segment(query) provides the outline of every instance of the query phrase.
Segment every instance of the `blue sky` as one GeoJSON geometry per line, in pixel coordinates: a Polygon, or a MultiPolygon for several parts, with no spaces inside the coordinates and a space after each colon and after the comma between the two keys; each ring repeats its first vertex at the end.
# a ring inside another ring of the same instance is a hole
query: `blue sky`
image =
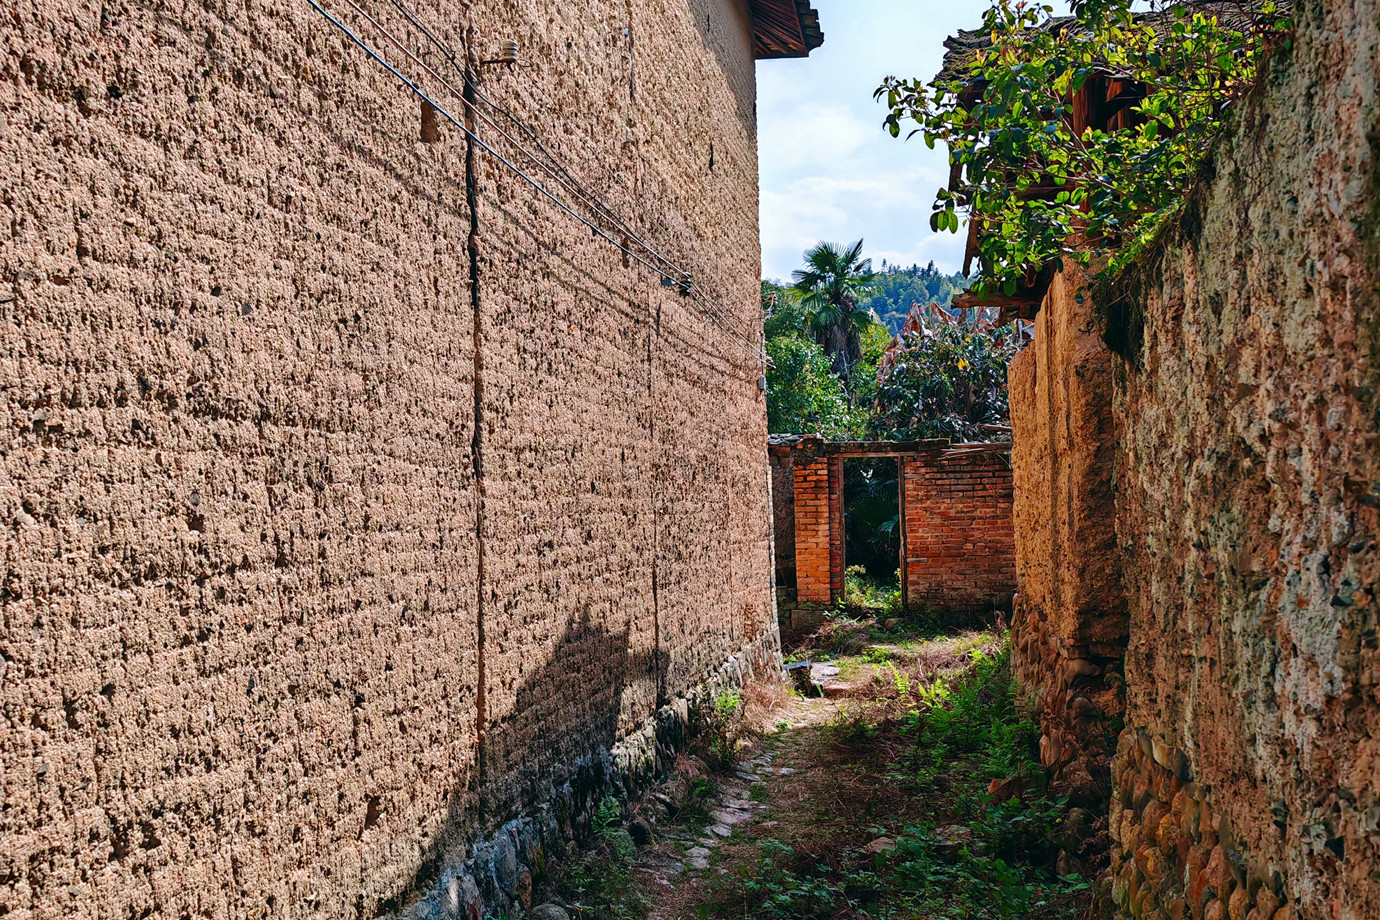
{"type": "Polygon", "coordinates": [[[962,235],[932,233],[927,222],[934,193],[947,179],[947,158],[942,144],[931,152],[918,135],[909,142],[891,138],[881,127],[885,109],[871,94],[887,74],[931,78],[941,65],[943,39],[961,27],[977,27],[989,0],[815,0],[826,42],[806,59],[763,61],[757,65],[763,276],[787,281],[805,249],[822,239],[845,243],[864,237],[865,252],[879,269],[882,258],[904,264],[933,262],[947,272],[961,268],[962,235]]]}

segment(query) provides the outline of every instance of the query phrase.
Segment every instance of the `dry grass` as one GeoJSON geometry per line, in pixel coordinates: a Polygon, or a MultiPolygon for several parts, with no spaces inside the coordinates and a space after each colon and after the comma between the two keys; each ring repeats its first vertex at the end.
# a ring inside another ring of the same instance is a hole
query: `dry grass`
{"type": "Polygon", "coordinates": [[[779,722],[787,718],[792,708],[792,698],[784,683],[779,680],[767,680],[757,679],[747,683],[744,688],[744,730],[751,735],[764,735],[774,730],[779,722]]]}

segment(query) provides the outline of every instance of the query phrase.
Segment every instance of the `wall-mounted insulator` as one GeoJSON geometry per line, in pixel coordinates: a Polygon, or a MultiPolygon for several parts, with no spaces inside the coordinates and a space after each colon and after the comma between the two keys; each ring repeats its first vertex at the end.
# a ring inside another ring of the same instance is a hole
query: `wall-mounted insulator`
{"type": "Polygon", "coordinates": [[[693,273],[685,272],[678,277],[663,277],[660,282],[661,286],[666,287],[674,287],[678,289],[682,295],[690,295],[693,287],[693,273]]]}
{"type": "Polygon", "coordinates": [[[517,40],[513,39],[508,39],[501,43],[499,55],[496,59],[480,62],[487,65],[500,64],[512,65],[517,63],[519,59],[519,44],[517,40]]]}
{"type": "Polygon", "coordinates": [[[767,392],[767,379],[765,375],[759,377],[757,382],[759,391],[763,393],[767,392]]]}

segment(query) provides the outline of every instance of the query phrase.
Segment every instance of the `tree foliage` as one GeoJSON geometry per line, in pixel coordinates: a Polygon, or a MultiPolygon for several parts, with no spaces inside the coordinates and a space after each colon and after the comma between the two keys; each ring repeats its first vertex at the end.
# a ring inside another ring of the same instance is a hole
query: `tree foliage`
{"type": "Polygon", "coordinates": [[[891,370],[880,382],[871,426],[877,437],[890,440],[948,438],[954,441],[982,441],[999,439],[983,425],[1005,425],[1009,421],[1006,369],[1020,346],[1014,336],[1001,331],[983,332],[970,325],[935,325],[908,334],[891,370]]]}
{"type": "Polygon", "coordinates": [[[884,262],[882,270],[876,274],[873,292],[862,304],[863,308],[875,314],[893,335],[899,333],[913,304],[948,306],[955,295],[966,289],[968,281],[959,273],[946,274],[938,270],[932,261],[926,267],[889,265],[884,262]]]}
{"type": "Polygon", "coordinates": [[[855,436],[862,425],[860,414],[851,407],[841,381],[835,374],[821,346],[793,331],[766,339],[766,349],[770,361],[767,377],[767,410],[769,430],[774,433],[819,433],[831,439],[844,439],[855,436]]]}
{"type": "MultiPolygon", "coordinates": [[[[947,437],[956,440],[992,440],[1002,436],[981,426],[1007,422],[1005,371],[1016,346],[1006,330],[990,330],[962,316],[954,325],[926,316],[919,333],[913,333],[892,349],[893,337],[887,328],[873,321],[858,333],[857,354],[846,378],[840,378],[816,336],[811,313],[798,287],[765,280],[760,285],[768,357],[767,402],[769,430],[774,433],[820,433],[831,439],[863,438],[896,439],[947,437]],[[878,373],[890,348],[894,362],[890,372],[878,373]]],[[[897,270],[895,274],[922,282],[937,282],[951,278],[931,269],[897,270]]]]}
{"type": "Polygon", "coordinates": [[[861,357],[861,336],[877,320],[861,304],[873,291],[876,279],[870,260],[862,257],[863,240],[859,240],[847,247],[822,241],[804,253],[804,267],[793,272],[794,288],[799,297],[808,328],[828,356],[839,378],[847,381],[852,365],[861,357]]]}
{"type": "Polygon", "coordinates": [[[918,79],[887,78],[877,92],[890,109],[884,124],[895,137],[911,122],[929,146],[946,143],[957,180],[952,189],[939,189],[930,222],[933,230],[958,232],[960,207],[978,224],[980,273],[975,287],[980,292],[998,288],[1014,294],[1017,283],[1048,263],[1071,259],[1083,265],[1096,264],[1179,204],[1235,104],[1251,86],[1272,49],[1287,42],[1291,21],[1277,3],[1153,1],[1150,12],[1131,13],[1131,0],[1074,0],[1074,17],[1053,17],[1051,7],[1018,0],[994,0],[981,25],[988,41],[956,77],[927,85],[918,79]],[[1143,85],[1146,97],[1135,105],[1127,128],[1074,130],[1073,96],[1094,76],[1143,85]],[[981,87],[980,98],[969,108],[962,95],[968,86],[981,87]]]}

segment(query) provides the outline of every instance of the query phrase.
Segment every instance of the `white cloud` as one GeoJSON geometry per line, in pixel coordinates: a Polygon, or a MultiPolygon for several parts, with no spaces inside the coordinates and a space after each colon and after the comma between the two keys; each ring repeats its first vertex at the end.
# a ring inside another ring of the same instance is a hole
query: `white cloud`
{"type": "Polygon", "coordinates": [[[786,174],[824,162],[841,162],[867,143],[867,136],[874,126],[867,124],[852,110],[840,104],[802,105],[776,108],[763,118],[759,126],[760,135],[768,137],[771,141],[761,149],[761,170],[772,175],[786,174]]]}
{"type": "Polygon", "coordinates": [[[904,264],[934,262],[942,269],[953,272],[961,266],[962,236],[932,233],[927,223],[935,190],[947,180],[946,150],[929,150],[919,137],[908,143],[890,137],[882,127],[885,110],[871,94],[887,74],[928,78],[940,67],[944,38],[960,28],[978,25],[988,0],[954,0],[941,4],[902,0],[811,0],[820,13],[826,43],[804,60],[762,62],[758,68],[759,158],[761,165],[761,221],[764,276],[785,279],[800,263],[801,252],[821,239],[842,242],[865,238],[865,253],[879,265],[882,258],[904,264]]]}

